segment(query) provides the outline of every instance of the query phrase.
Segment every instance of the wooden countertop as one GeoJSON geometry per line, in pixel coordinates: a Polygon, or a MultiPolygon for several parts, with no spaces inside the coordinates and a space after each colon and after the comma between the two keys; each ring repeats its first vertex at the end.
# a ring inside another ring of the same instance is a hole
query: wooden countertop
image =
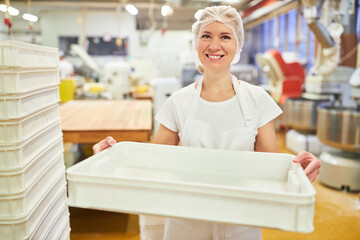
{"type": "Polygon", "coordinates": [[[75,100],[60,105],[60,114],[62,122],[62,129],[64,136],[64,142],[81,143],[94,143],[99,141],[110,135],[114,137],[117,141],[139,141],[143,142],[150,141],[152,126],[152,101],[144,100],[75,100]]]}

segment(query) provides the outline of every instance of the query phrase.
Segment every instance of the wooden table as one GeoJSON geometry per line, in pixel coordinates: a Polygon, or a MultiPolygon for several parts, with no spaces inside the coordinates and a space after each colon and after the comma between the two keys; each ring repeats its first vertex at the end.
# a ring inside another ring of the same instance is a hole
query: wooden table
{"type": "Polygon", "coordinates": [[[136,91],[135,87],[131,87],[130,90],[130,94],[134,99],[139,100],[153,100],[153,95],[154,95],[153,90],[152,86],[151,88],[150,86],[146,92],[139,93],[137,92],[136,91]]]}
{"type": "Polygon", "coordinates": [[[150,141],[152,126],[152,101],[144,100],[75,100],[60,105],[60,112],[64,142],[79,143],[95,143],[109,136],[111,136],[118,141],[129,141],[146,142],[150,141]]]}

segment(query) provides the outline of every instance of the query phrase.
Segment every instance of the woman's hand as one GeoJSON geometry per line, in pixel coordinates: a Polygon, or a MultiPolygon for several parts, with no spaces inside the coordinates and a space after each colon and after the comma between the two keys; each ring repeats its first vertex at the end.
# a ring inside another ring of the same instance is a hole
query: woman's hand
{"type": "Polygon", "coordinates": [[[99,142],[92,147],[94,155],[95,154],[96,154],[110,147],[116,143],[116,139],[115,141],[111,136],[108,136],[108,137],[99,142]]]}
{"type": "Polygon", "coordinates": [[[301,151],[293,160],[294,163],[300,163],[300,164],[304,170],[305,173],[311,182],[313,182],[316,178],[319,173],[319,170],[321,166],[321,164],[318,158],[317,158],[312,154],[308,152],[304,151],[301,151]]]}

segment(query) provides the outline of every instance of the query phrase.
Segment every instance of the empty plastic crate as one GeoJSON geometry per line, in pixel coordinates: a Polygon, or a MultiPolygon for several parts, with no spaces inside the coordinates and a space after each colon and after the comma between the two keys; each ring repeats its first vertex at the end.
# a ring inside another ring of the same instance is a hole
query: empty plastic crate
{"type": "Polygon", "coordinates": [[[120,142],[114,146],[67,169],[69,200],[68,204],[72,206],[139,214],[144,214],[202,220],[214,222],[273,228],[291,231],[306,232],[313,232],[314,197],[315,191],[299,164],[292,164],[293,154],[246,152],[197,148],[128,142],[120,142]]]}
{"type": "Polygon", "coordinates": [[[61,124],[60,119],[40,132],[21,142],[14,144],[0,144],[0,171],[23,167],[45,149],[46,149],[55,142],[58,142],[62,137],[61,124]]]}
{"type": "MultiPolygon", "coordinates": [[[[64,208],[56,217],[56,218],[48,232],[46,232],[46,234],[44,238],[41,239],[43,239],[49,240],[60,239],[61,235],[65,232],[70,232],[69,221],[69,212],[67,207],[64,208]]],[[[40,239],[40,238],[34,238],[36,239],[40,239]]]]}
{"type": "Polygon", "coordinates": [[[41,200],[36,203],[35,207],[32,208],[30,213],[20,218],[15,219],[0,219],[0,239],[14,240],[35,239],[31,236],[36,233],[36,231],[40,224],[47,215],[53,209],[64,209],[66,206],[66,193],[65,182],[62,188],[52,188],[41,200]]]}
{"type": "MultiPolygon", "coordinates": [[[[22,217],[28,213],[45,194],[45,192],[48,192],[50,185],[54,188],[53,184],[60,175],[64,175],[65,168],[62,155],[54,158],[56,160],[50,160],[53,161],[46,165],[46,171],[41,174],[27,189],[22,192],[14,194],[1,194],[0,197],[0,219],[10,219],[18,218],[22,217]]],[[[58,183],[59,185],[64,183],[58,183]]]]}
{"type": "MultiPolygon", "coordinates": [[[[69,240],[70,238],[70,228],[68,225],[68,227],[64,229],[64,230],[59,238],[59,240],[69,240]]],[[[50,240],[52,239],[47,239],[50,240]]]]}
{"type": "Polygon", "coordinates": [[[69,223],[69,217],[68,208],[66,205],[62,205],[61,208],[60,208],[56,206],[50,209],[39,225],[34,234],[32,234],[31,239],[44,239],[55,240],[59,239],[60,236],[62,231],[65,227],[64,225],[69,223]],[[58,219],[62,221],[58,223],[58,219]]]}
{"type": "Polygon", "coordinates": [[[57,48],[53,48],[49,47],[36,45],[12,40],[0,40],[0,67],[16,67],[37,68],[41,68],[45,67],[48,68],[52,67],[54,68],[58,67],[59,63],[58,51],[57,48]]]}
{"type": "Polygon", "coordinates": [[[14,143],[25,140],[27,138],[35,134],[45,128],[49,125],[60,119],[59,108],[58,103],[49,107],[45,108],[25,117],[18,119],[0,120],[0,144],[8,143],[6,144],[14,143]]]}
{"type": "Polygon", "coordinates": [[[12,194],[21,192],[25,190],[29,186],[46,170],[48,165],[57,157],[62,156],[63,150],[63,145],[60,139],[60,141],[55,142],[46,149],[45,149],[29,162],[25,167],[17,169],[11,170],[0,170],[0,194],[12,194]]]}
{"type": "Polygon", "coordinates": [[[20,118],[49,106],[53,105],[59,102],[59,87],[53,87],[49,88],[35,90],[30,92],[18,93],[0,94],[0,120],[5,120],[15,118],[20,118]]]}
{"type": "Polygon", "coordinates": [[[47,87],[57,86],[60,82],[59,81],[59,74],[57,69],[38,69],[34,70],[13,68],[8,68],[4,69],[0,69],[0,93],[12,93],[25,92],[47,87]]]}

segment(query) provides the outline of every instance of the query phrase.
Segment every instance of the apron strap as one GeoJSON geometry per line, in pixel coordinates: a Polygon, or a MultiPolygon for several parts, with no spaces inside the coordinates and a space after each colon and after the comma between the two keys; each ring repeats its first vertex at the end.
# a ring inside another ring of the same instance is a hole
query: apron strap
{"type": "Polygon", "coordinates": [[[244,95],[240,86],[239,82],[238,82],[236,77],[232,75],[232,81],[235,93],[239,104],[240,110],[243,116],[245,125],[246,127],[250,127],[252,122],[252,120],[250,116],[249,115],[248,116],[249,112],[245,103],[246,103],[246,98],[245,100],[244,95]]]}

